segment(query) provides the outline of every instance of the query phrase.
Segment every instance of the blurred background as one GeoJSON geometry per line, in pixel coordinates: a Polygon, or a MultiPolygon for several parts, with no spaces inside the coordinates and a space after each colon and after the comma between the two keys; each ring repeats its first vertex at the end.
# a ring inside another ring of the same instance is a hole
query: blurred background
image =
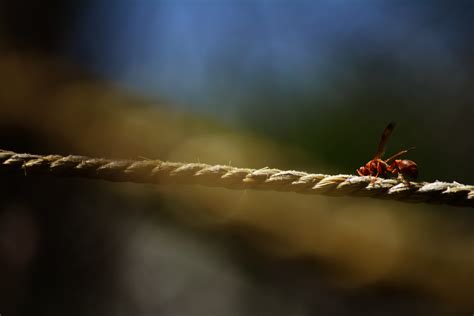
{"type": "MultiPolygon", "coordinates": [[[[352,173],[374,155],[381,132],[390,120],[399,123],[388,145],[387,154],[416,145],[408,157],[418,163],[421,181],[442,180],[473,184],[474,120],[474,6],[471,1],[210,1],[58,1],[0,1],[0,148],[19,152],[73,154],[119,158],[147,157],[175,161],[200,162],[256,168],[271,167],[321,173],[352,173]]],[[[240,191],[192,186],[160,186],[1,174],[0,205],[0,315],[28,315],[262,315],[469,315],[474,312],[474,220],[471,209],[373,200],[298,195],[293,193],[240,191]]]]}

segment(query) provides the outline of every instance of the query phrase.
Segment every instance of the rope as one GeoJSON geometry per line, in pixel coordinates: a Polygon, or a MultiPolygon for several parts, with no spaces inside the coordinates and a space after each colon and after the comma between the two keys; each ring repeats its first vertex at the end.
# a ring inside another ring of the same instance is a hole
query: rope
{"type": "Polygon", "coordinates": [[[83,177],[113,181],[126,181],[140,183],[173,184],[197,184],[215,187],[223,187],[233,189],[253,189],[286,191],[309,194],[318,194],[334,196],[368,197],[386,199],[391,199],[406,202],[422,202],[474,207],[474,185],[465,185],[455,182],[450,183],[437,181],[431,183],[425,182],[406,182],[393,179],[378,178],[349,175],[335,175],[313,174],[292,170],[288,171],[273,169],[267,167],[260,169],[239,168],[226,165],[211,165],[200,163],[191,163],[169,162],[157,160],[117,160],[76,156],[19,154],[11,151],[0,150],[0,171],[20,172],[26,175],[35,174],[51,174],[61,176],[83,177]]]}

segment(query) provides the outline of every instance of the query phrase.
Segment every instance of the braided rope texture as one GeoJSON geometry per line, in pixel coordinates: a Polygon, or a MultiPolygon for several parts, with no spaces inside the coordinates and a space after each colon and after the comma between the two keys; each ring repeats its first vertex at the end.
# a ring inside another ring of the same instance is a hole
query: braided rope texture
{"type": "Polygon", "coordinates": [[[117,160],[76,156],[19,154],[11,151],[0,150],[0,172],[20,172],[26,175],[35,174],[51,174],[61,176],[81,177],[123,182],[166,184],[197,184],[215,187],[223,187],[233,189],[253,189],[285,191],[309,194],[318,194],[334,196],[368,197],[384,199],[391,199],[406,202],[421,202],[474,207],[474,185],[465,185],[455,182],[450,183],[437,181],[431,183],[425,182],[409,182],[392,179],[365,177],[350,175],[335,175],[313,174],[294,170],[285,171],[266,167],[261,169],[239,168],[226,165],[211,165],[200,163],[191,163],[169,162],[158,160],[117,160]]]}

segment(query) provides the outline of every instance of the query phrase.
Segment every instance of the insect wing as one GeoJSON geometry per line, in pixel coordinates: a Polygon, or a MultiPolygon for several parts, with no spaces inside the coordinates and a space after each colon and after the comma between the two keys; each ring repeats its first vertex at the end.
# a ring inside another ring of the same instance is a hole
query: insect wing
{"type": "Polygon", "coordinates": [[[394,129],[396,124],[394,122],[390,122],[384,130],[381,137],[376,154],[375,153],[374,159],[378,159],[379,158],[384,154],[386,145],[390,136],[392,133],[394,129]]]}

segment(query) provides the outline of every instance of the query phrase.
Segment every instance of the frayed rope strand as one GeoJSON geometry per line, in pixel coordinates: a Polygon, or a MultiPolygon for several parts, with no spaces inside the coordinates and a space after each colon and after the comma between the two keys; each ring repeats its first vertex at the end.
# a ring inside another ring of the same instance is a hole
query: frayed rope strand
{"type": "Polygon", "coordinates": [[[384,199],[391,199],[406,202],[422,202],[474,207],[474,186],[461,184],[456,182],[450,183],[436,181],[431,183],[425,182],[413,182],[407,183],[392,179],[363,177],[351,175],[335,175],[313,174],[294,170],[285,171],[266,167],[261,169],[240,168],[224,165],[211,165],[200,163],[184,163],[155,160],[117,160],[79,156],[75,156],[19,154],[11,151],[0,150],[0,172],[20,172],[26,175],[39,174],[51,174],[61,176],[83,177],[113,181],[123,181],[141,183],[170,184],[198,184],[208,186],[235,189],[252,189],[284,191],[308,194],[318,194],[334,196],[369,197],[384,199]]]}

